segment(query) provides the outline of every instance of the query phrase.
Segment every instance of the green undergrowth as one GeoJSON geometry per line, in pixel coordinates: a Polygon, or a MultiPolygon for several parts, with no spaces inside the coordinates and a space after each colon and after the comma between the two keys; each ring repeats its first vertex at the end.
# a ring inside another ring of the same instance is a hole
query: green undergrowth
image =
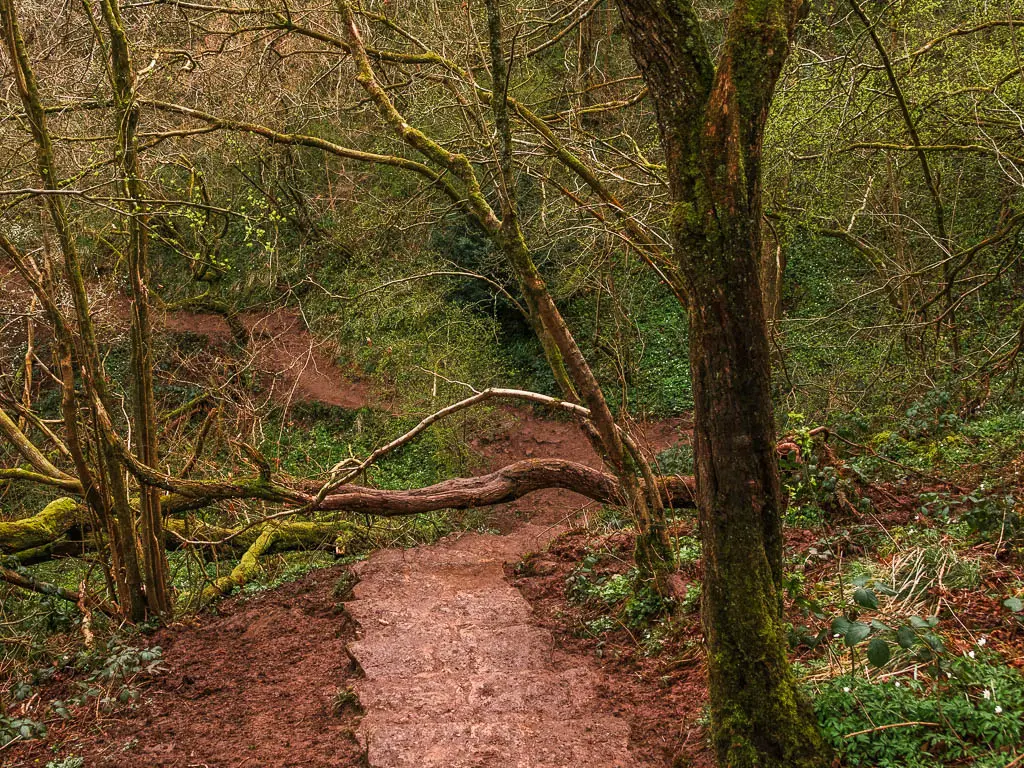
{"type": "Polygon", "coordinates": [[[931,395],[911,407],[894,427],[867,435],[867,443],[880,457],[866,457],[859,463],[862,470],[890,476],[899,476],[903,470],[890,462],[894,461],[916,470],[929,471],[948,477],[981,483],[999,476],[1003,469],[1020,455],[1020,446],[1024,440],[1024,408],[991,408],[963,421],[956,412],[956,403],[946,399],[945,392],[937,396],[931,395]]]}
{"type": "MultiPolygon", "coordinates": [[[[419,418],[395,416],[368,408],[351,410],[315,403],[297,403],[286,415],[272,419],[262,448],[267,456],[285,473],[304,478],[327,477],[333,468],[346,461],[357,463],[379,447],[390,442],[416,425],[419,418]]],[[[372,465],[357,481],[388,489],[403,489],[430,485],[463,473],[477,465],[477,460],[466,444],[466,436],[475,435],[487,412],[479,412],[457,414],[450,419],[434,425],[412,441],[390,452],[372,465]]]]}
{"type": "MultiPolygon", "coordinates": [[[[595,537],[570,573],[565,577],[564,592],[567,602],[579,613],[574,622],[576,634],[596,640],[599,651],[608,641],[627,641],[646,655],[658,655],[667,641],[672,639],[681,624],[692,621],[699,609],[701,586],[699,578],[689,580],[685,594],[673,598],[659,595],[632,564],[631,551],[634,529],[617,516],[606,514],[597,517],[592,523],[591,534],[595,537]],[[608,532],[624,532],[608,537],[608,532]]],[[[673,538],[676,562],[684,573],[689,572],[700,559],[700,543],[694,536],[682,534],[673,538]]],[[[526,573],[530,565],[524,564],[526,573]]]]}
{"type": "Polygon", "coordinates": [[[877,680],[842,675],[811,686],[815,707],[825,738],[850,768],[929,768],[942,765],[969,765],[975,768],[1003,768],[1012,763],[1024,742],[1024,677],[997,655],[983,651],[949,659],[934,677],[893,676],[877,680]]]}
{"type": "Polygon", "coordinates": [[[145,687],[154,678],[165,672],[162,649],[147,642],[143,634],[147,627],[128,629],[101,622],[90,628],[92,644],[85,647],[68,644],[62,652],[54,654],[47,660],[37,659],[34,666],[21,667],[21,672],[7,676],[0,693],[0,748],[15,742],[46,738],[53,723],[73,719],[77,711],[85,709],[107,715],[127,712],[137,707],[142,700],[145,687]],[[45,692],[60,691],[61,698],[45,698],[45,692]],[[63,683],[55,689],[45,687],[58,680],[63,683]]]}

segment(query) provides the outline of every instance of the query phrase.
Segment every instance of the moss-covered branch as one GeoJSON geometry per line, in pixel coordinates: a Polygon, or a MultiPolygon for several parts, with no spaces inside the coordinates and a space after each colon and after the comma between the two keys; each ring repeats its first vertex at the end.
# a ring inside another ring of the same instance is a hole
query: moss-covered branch
{"type": "Polygon", "coordinates": [[[46,545],[61,537],[73,526],[81,522],[84,511],[80,503],[73,498],[61,498],[50,503],[40,512],[33,517],[9,522],[0,522],[0,553],[9,554],[46,545]]]}
{"type": "Polygon", "coordinates": [[[329,523],[303,522],[271,522],[261,528],[230,573],[215,580],[203,590],[201,598],[204,603],[228,593],[252,580],[260,571],[260,558],[276,551],[303,550],[317,549],[330,542],[336,551],[343,552],[351,541],[359,538],[358,534],[362,527],[346,521],[329,523]]]}

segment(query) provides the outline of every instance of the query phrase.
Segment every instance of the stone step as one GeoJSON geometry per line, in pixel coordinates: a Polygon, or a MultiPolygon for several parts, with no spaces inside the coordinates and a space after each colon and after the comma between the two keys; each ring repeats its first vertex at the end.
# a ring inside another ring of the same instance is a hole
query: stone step
{"type": "Polygon", "coordinates": [[[422,674],[439,673],[474,675],[534,669],[550,669],[553,655],[553,639],[549,632],[524,624],[494,626],[469,624],[455,625],[440,623],[434,625],[409,625],[402,631],[390,626],[386,632],[377,632],[371,640],[364,639],[349,644],[349,650],[358,659],[368,679],[402,679],[422,674]]]}
{"type": "Polygon", "coordinates": [[[422,721],[424,713],[428,713],[435,722],[480,720],[487,721],[506,715],[526,715],[542,713],[550,718],[564,720],[579,718],[591,711],[597,697],[592,685],[591,670],[579,667],[563,667],[554,673],[550,669],[501,671],[469,676],[445,672],[360,681],[355,688],[370,724],[378,726],[388,723],[408,724],[422,721]]]}
{"type": "Polygon", "coordinates": [[[516,591],[499,584],[483,586],[474,591],[455,594],[436,593],[432,594],[391,592],[383,599],[352,601],[346,604],[346,611],[363,628],[364,634],[381,631],[398,624],[409,625],[428,620],[430,626],[497,625],[516,623],[528,623],[533,615],[530,604],[516,591]]]}
{"type": "Polygon", "coordinates": [[[628,750],[629,727],[623,720],[611,717],[594,717],[575,720],[554,720],[533,716],[508,716],[499,720],[415,723],[407,725],[368,722],[361,728],[370,764],[376,768],[636,768],[628,750]]]}

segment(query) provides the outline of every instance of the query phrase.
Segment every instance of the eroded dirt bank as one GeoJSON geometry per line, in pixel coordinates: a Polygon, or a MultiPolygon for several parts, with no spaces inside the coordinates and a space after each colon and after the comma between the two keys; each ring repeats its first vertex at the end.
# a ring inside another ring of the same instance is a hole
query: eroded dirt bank
{"type": "Polygon", "coordinates": [[[361,765],[362,751],[354,736],[355,713],[339,704],[338,695],[355,681],[356,671],[344,646],[356,636],[332,591],[343,570],[332,568],[312,572],[302,579],[250,599],[223,601],[214,613],[199,617],[193,626],[177,626],[159,631],[149,642],[164,649],[167,672],[154,678],[143,694],[143,704],[135,711],[96,719],[85,712],[73,721],[52,724],[47,742],[27,742],[0,754],[0,765],[11,768],[40,768],[57,754],[84,757],[87,768],[292,768],[323,768],[361,765]]]}

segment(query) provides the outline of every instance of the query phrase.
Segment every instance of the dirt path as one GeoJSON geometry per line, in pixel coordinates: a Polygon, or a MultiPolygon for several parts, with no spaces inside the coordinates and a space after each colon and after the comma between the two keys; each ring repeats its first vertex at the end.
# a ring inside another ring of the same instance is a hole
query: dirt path
{"type": "Polygon", "coordinates": [[[448,538],[430,546],[405,551],[385,550],[356,567],[361,580],[346,611],[359,623],[359,640],[349,646],[366,675],[355,687],[366,712],[358,732],[373,768],[565,767],[624,768],[640,764],[629,755],[629,724],[608,711],[597,695],[597,673],[587,662],[557,650],[551,633],[536,626],[530,605],[504,577],[503,565],[544,547],[559,528],[528,523],[504,536],[474,534],[448,538]]]}
{"type": "MultiPolygon", "coordinates": [[[[381,550],[356,568],[361,579],[346,609],[359,631],[338,612],[330,591],[338,573],[324,570],[252,601],[223,603],[220,616],[199,618],[197,627],[164,629],[154,641],[167,646],[170,674],[156,683],[144,708],[126,717],[80,725],[74,722],[58,725],[48,743],[24,744],[12,765],[40,765],[52,745],[62,743],[93,765],[144,768],[359,765],[364,751],[370,765],[420,768],[555,767],[618,768],[647,765],[629,753],[630,726],[600,694],[600,672],[593,660],[558,649],[550,631],[539,626],[528,603],[505,576],[503,566],[547,545],[588,502],[568,492],[552,489],[504,506],[497,522],[506,535],[460,535],[412,550],[381,550]],[[337,710],[335,695],[352,686],[366,712],[356,729],[355,713],[337,710]],[[345,646],[366,675],[357,680],[345,646]]],[[[391,410],[377,391],[343,371],[293,312],[281,310],[261,318],[244,316],[252,363],[278,401],[316,401],[349,408],[368,406],[391,410]]],[[[493,438],[471,444],[495,468],[526,457],[561,457],[599,466],[600,460],[575,424],[548,421],[527,410],[508,409],[509,428],[493,438]]],[[[213,343],[228,343],[231,329],[216,314],[170,313],[161,318],[165,330],[203,334],[213,343]]],[[[686,425],[677,420],[647,427],[642,440],[653,453],[675,441],[686,425]]],[[[109,323],[116,328],[121,317],[114,306],[109,323]]]]}

